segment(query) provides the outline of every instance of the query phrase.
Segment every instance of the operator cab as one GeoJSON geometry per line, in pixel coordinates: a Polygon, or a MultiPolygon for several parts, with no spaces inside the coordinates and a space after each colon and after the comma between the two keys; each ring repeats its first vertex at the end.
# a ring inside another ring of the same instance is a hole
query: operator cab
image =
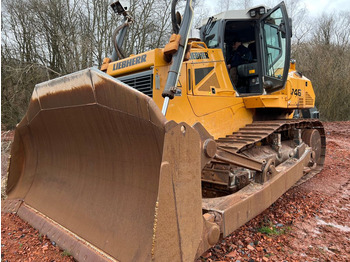
{"type": "Polygon", "coordinates": [[[288,17],[285,5],[283,2],[271,9],[261,6],[245,10],[235,10],[224,12],[209,18],[206,22],[200,29],[200,36],[209,48],[220,48],[228,65],[235,54],[232,47],[234,42],[240,41],[244,47],[243,49],[248,50],[250,55],[241,60],[240,64],[235,68],[236,80],[231,79],[235,90],[239,93],[240,96],[257,95],[274,92],[283,89],[288,76],[290,56],[291,22],[288,17]]]}

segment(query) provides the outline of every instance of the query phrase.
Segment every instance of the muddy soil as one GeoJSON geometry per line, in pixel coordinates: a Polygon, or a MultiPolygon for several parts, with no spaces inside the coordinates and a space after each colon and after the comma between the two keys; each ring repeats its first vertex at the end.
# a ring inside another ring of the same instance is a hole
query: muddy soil
{"type": "Polygon", "coordinates": [[[27,223],[22,220],[15,214],[9,214],[3,215],[2,213],[1,220],[1,261],[40,261],[50,262],[59,261],[74,261],[73,257],[67,251],[59,249],[55,242],[51,242],[46,236],[41,234],[27,223]]]}
{"type": "MultiPolygon", "coordinates": [[[[37,261],[35,262],[43,261],[47,262],[64,261],[75,261],[69,252],[60,249],[55,242],[51,242],[45,235],[42,235],[35,229],[14,214],[5,214],[1,213],[1,261],[37,261]]],[[[13,141],[14,133],[13,131],[1,131],[1,138],[1,198],[2,200],[6,198],[6,191],[5,193],[7,179],[8,157],[9,159],[11,142],[13,141]]]]}
{"type": "MultiPolygon", "coordinates": [[[[323,171],[304,183],[289,190],[270,207],[261,214],[237,230],[203,255],[198,261],[335,261],[350,261],[350,122],[324,122],[327,136],[327,155],[323,171]]],[[[2,261],[74,261],[66,251],[61,250],[56,246],[17,216],[12,214],[1,214],[1,251],[2,261]]],[[[6,177],[6,163],[8,151],[2,151],[2,182],[6,177]]],[[[6,135],[11,140],[11,132],[6,135]]]]}

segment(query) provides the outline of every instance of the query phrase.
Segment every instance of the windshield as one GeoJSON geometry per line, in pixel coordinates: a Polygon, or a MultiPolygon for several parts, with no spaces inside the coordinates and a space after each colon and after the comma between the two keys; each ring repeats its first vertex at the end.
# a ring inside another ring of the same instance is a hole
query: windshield
{"type": "Polygon", "coordinates": [[[204,41],[208,48],[215,48],[219,46],[219,40],[218,25],[217,21],[214,21],[207,25],[207,29],[204,36],[204,41]]]}

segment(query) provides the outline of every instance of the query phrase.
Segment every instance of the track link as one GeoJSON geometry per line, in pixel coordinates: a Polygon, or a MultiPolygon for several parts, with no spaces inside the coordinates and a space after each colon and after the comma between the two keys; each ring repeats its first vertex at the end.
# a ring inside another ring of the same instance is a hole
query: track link
{"type": "MultiPolygon", "coordinates": [[[[218,155],[224,151],[227,154],[239,154],[244,155],[245,151],[264,141],[271,141],[270,139],[273,134],[293,132],[293,130],[317,129],[319,131],[321,138],[321,151],[317,166],[305,172],[308,173],[301,181],[305,181],[321,171],[322,170],[326,151],[326,141],[325,132],[322,124],[319,120],[309,119],[293,119],[289,120],[257,121],[255,121],[238,130],[238,131],[216,140],[218,149],[218,155]]],[[[206,188],[216,187],[216,190],[220,191],[224,194],[226,183],[230,183],[230,179],[232,179],[232,164],[221,159],[220,160],[214,159],[204,167],[202,174],[202,181],[205,189],[206,188]]],[[[239,186],[230,190],[235,192],[249,183],[248,179],[244,179],[239,186]]],[[[299,184],[303,182],[298,182],[299,184]]]]}

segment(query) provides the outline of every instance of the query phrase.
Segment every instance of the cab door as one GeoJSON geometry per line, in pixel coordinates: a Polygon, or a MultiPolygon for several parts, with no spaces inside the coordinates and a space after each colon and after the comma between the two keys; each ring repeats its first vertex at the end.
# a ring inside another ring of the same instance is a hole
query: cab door
{"type": "Polygon", "coordinates": [[[262,73],[263,87],[267,93],[271,93],[283,89],[287,80],[290,62],[291,42],[291,37],[292,35],[290,23],[284,2],[281,3],[272,9],[260,18],[260,29],[259,31],[261,44],[260,61],[262,61],[262,67],[261,65],[262,73]]]}

